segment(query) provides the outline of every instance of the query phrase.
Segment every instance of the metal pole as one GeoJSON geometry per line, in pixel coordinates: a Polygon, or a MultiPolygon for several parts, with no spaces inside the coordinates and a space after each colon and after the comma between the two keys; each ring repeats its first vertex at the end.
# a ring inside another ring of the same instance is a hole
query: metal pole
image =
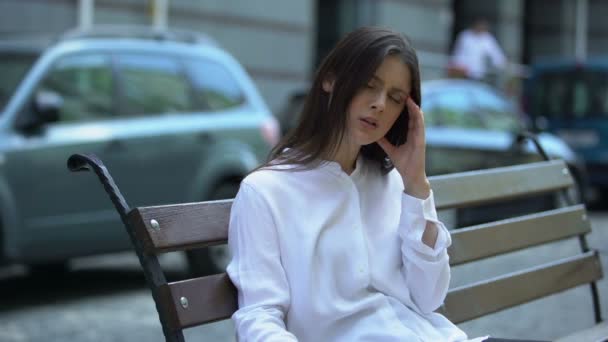
{"type": "Polygon", "coordinates": [[[155,29],[162,30],[166,30],[168,25],[168,0],[153,0],[153,25],[155,29]]]}
{"type": "Polygon", "coordinates": [[[78,23],[79,29],[84,30],[90,29],[93,24],[94,10],[94,0],[79,0],[78,7],[79,5],[79,14],[78,23]]]}
{"type": "Polygon", "coordinates": [[[585,60],[587,56],[588,22],[588,0],[578,0],[576,6],[575,41],[575,55],[578,60],[585,60]]]}

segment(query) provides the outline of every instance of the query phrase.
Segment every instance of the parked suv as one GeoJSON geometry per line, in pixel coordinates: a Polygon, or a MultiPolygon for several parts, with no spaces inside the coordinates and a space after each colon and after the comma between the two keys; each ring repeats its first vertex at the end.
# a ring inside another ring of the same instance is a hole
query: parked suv
{"type": "MultiPolygon", "coordinates": [[[[237,61],[208,38],[186,32],[104,27],[85,32],[68,33],[47,46],[17,42],[0,42],[0,160],[0,254],[3,261],[23,263],[36,267],[64,267],[70,258],[131,249],[128,237],[110,202],[94,177],[71,174],[67,171],[66,160],[73,153],[94,153],[104,161],[131,206],[143,206],[234,197],[242,178],[263,161],[279,137],[279,128],[251,79],[237,61]]],[[[199,250],[189,255],[190,262],[197,272],[208,273],[216,268],[209,250],[199,250]]]]}

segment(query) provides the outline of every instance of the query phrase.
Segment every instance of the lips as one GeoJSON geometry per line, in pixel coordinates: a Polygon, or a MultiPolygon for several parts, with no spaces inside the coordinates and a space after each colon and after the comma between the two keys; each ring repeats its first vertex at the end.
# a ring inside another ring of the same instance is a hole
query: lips
{"type": "Polygon", "coordinates": [[[365,117],[360,119],[364,124],[369,126],[375,128],[378,126],[378,121],[375,119],[371,117],[365,117]]]}

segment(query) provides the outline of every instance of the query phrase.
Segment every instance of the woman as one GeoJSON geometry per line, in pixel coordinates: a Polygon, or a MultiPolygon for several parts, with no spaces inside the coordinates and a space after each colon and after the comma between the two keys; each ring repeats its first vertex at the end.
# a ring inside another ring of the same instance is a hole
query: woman
{"type": "Polygon", "coordinates": [[[239,309],[233,316],[240,341],[466,341],[467,335],[443,316],[434,312],[442,303],[447,293],[450,276],[447,249],[451,242],[449,232],[437,218],[432,193],[425,172],[425,143],[423,114],[420,110],[420,77],[416,53],[403,35],[386,29],[361,28],[346,36],[325,59],[317,73],[296,128],[272,151],[270,162],[245,178],[232,207],[228,241],[234,257],[226,270],[239,292],[239,309]]]}

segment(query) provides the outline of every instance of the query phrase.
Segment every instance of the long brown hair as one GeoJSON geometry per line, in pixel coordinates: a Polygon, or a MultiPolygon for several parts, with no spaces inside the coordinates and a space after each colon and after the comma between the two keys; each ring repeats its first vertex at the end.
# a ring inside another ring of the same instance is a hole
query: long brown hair
{"type": "MultiPolygon", "coordinates": [[[[403,34],[384,28],[362,27],[346,35],[325,58],[317,71],[312,85],[306,98],[295,128],[286,134],[270,153],[268,162],[264,166],[292,164],[297,165],[297,169],[311,169],[324,160],[330,159],[335,153],[345,134],[347,123],[349,105],[352,99],[369,81],[386,56],[393,55],[399,56],[409,69],[411,76],[411,97],[419,107],[421,102],[420,87],[420,75],[417,56],[409,41],[403,34]],[[322,82],[331,79],[335,83],[331,94],[323,90],[322,82]]],[[[403,144],[406,140],[409,113],[406,106],[386,136],[393,145],[403,144]]],[[[365,159],[377,161],[384,174],[394,167],[382,149],[376,142],[361,147],[361,153],[365,159]]]]}

